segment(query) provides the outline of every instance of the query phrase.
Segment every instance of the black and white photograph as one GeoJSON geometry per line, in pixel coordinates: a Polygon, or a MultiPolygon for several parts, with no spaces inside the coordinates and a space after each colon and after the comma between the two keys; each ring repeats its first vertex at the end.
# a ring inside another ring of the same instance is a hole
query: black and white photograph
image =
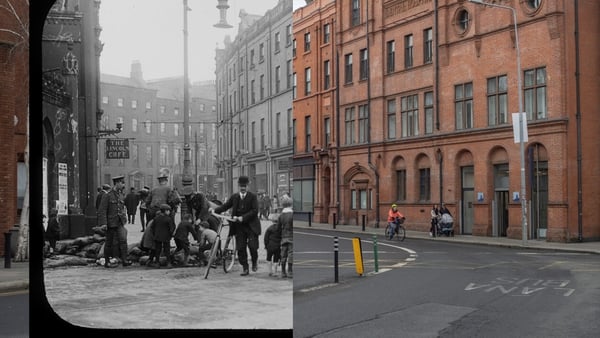
{"type": "Polygon", "coordinates": [[[0,253],[0,336],[20,337],[56,335],[99,336],[176,336],[379,337],[596,337],[600,331],[600,155],[600,94],[600,0],[0,0],[0,203],[2,207],[0,253]]]}
{"type": "Polygon", "coordinates": [[[98,329],[277,330],[288,333],[293,327],[292,262],[280,259],[282,227],[288,227],[291,236],[292,215],[283,205],[291,210],[292,90],[290,83],[292,48],[290,39],[292,0],[266,0],[256,1],[132,0],[56,1],[46,16],[42,36],[43,120],[43,213],[48,216],[43,253],[44,295],[56,315],[73,326],[98,329]],[[275,242],[276,256],[268,250],[269,240],[275,242]]]}

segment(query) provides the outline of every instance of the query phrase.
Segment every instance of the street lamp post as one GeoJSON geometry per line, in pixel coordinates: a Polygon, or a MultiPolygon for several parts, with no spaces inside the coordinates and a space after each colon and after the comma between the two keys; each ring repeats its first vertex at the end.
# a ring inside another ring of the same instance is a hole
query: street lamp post
{"type": "Polygon", "coordinates": [[[191,162],[190,155],[191,150],[189,137],[190,127],[189,119],[190,115],[189,108],[189,90],[188,67],[188,14],[187,12],[192,10],[188,6],[188,0],[183,0],[184,27],[183,31],[184,39],[184,120],[183,124],[184,132],[184,164],[182,182],[184,195],[191,194],[193,180],[191,176],[191,170],[190,166],[191,162]]]}
{"type": "Polygon", "coordinates": [[[515,43],[517,67],[518,102],[519,112],[518,110],[519,118],[519,136],[520,158],[520,181],[521,191],[520,198],[522,213],[522,239],[524,245],[527,241],[527,213],[526,190],[525,165],[524,150],[524,124],[527,120],[523,121],[524,117],[522,95],[521,67],[520,56],[516,11],[513,7],[501,5],[493,3],[488,3],[481,0],[469,0],[470,2],[509,10],[512,12],[515,34],[515,43]]]}

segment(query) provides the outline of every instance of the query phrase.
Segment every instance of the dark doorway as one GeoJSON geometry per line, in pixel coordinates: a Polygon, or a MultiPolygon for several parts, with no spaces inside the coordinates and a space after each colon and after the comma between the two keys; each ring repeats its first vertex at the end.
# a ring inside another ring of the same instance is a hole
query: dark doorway
{"type": "Polygon", "coordinates": [[[508,219],[508,215],[509,191],[496,191],[495,197],[496,203],[496,213],[497,217],[496,221],[497,227],[497,233],[493,234],[496,236],[503,237],[507,237],[508,219]]]}
{"type": "Polygon", "coordinates": [[[493,231],[493,236],[507,237],[507,230],[509,222],[508,210],[509,200],[509,168],[508,164],[499,164],[494,166],[494,187],[495,191],[494,202],[495,206],[494,215],[495,215],[493,231]]]}

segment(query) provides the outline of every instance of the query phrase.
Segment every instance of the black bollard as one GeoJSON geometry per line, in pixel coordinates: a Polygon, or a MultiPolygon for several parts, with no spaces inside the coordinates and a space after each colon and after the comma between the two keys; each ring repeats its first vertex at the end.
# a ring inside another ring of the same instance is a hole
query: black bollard
{"type": "Polygon", "coordinates": [[[335,283],[338,283],[339,281],[338,262],[338,238],[336,235],[334,238],[334,277],[335,283]]]}
{"type": "Polygon", "coordinates": [[[10,232],[6,232],[4,233],[5,237],[5,268],[11,268],[11,236],[12,234],[10,232]]]}
{"type": "Polygon", "coordinates": [[[310,228],[312,225],[312,214],[310,211],[308,214],[308,224],[310,228]]]}
{"type": "Polygon", "coordinates": [[[333,229],[336,229],[336,215],[337,214],[333,213],[333,229]]]}
{"type": "Polygon", "coordinates": [[[366,215],[362,215],[362,231],[365,231],[365,225],[366,219],[366,215]]]}

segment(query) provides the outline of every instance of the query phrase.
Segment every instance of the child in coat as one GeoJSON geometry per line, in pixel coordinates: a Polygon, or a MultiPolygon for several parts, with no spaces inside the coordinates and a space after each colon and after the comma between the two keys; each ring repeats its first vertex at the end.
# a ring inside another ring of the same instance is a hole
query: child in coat
{"type": "Polygon", "coordinates": [[[285,194],[281,199],[282,211],[278,219],[278,224],[281,229],[281,260],[282,272],[281,277],[284,278],[288,277],[293,278],[292,266],[293,260],[293,211],[292,206],[293,200],[289,195],[285,194]],[[287,264],[287,273],[286,270],[286,262],[287,264]]]}
{"type": "Polygon", "coordinates": [[[267,252],[267,261],[269,261],[269,276],[277,276],[277,266],[279,265],[281,257],[281,228],[276,219],[272,225],[268,227],[265,233],[264,238],[264,245],[267,252]]]}
{"type": "MultiPolygon", "coordinates": [[[[175,225],[173,219],[170,215],[171,211],[171,207],[167,204],[162,204],[160,207],[160,211],[153,220],[153,235],[155,242],[156,257],[155,257],[157,265],[160,267],[160,258],[162,252],[167,257],[167,268],[171,268],[170,249],[170,242],[175,229],[175,225]]],[[[149,266],[153,266],[152,261],[149,261],[149,266]]]]}

